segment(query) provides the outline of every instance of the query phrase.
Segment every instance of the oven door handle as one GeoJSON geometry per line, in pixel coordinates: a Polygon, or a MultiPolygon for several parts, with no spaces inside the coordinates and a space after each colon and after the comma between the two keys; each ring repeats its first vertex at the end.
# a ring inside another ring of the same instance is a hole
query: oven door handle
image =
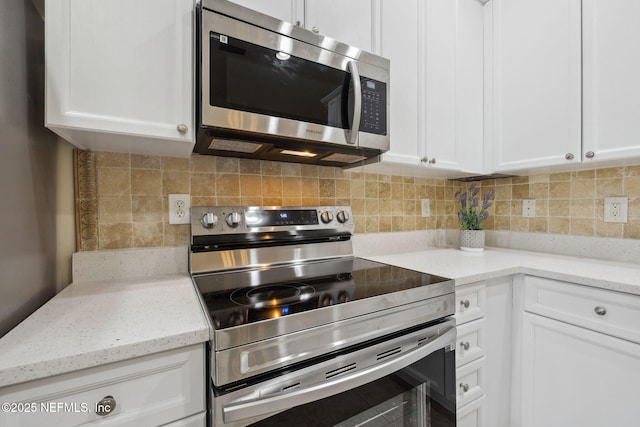
{"type": "Polygon", "coordinates": [[[339,376],[332,380],[313,385],[306,388],[300,388],[275,396],[246,401],[233,402],[222,406],[223,418],[225,423],[237,422],[243,419],[259,417],[275,413],[337,394],[360,386],[384,377],[400,370],[427,356],[435,351],[450,345],[455,345],[456,333],[455,326],[450,326],[445,332],[441,331],[437,337],[412,350],[380,363],[348,375],[339,376]]]}

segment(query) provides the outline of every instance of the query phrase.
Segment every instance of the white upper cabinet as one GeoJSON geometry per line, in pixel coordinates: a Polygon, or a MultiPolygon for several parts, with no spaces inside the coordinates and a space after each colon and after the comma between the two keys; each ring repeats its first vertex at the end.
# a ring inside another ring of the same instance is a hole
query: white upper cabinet
{"type": "Polygon", "coordinates": [[[425,167],[435,174],[457,175],[461,172],[479,173],[483,167],[483,77],[484,7],[478,0],[431,0],[425,1],[409,0],[400,2],[382,2],[381,47],[380,53],[391,60],[390,104],[391,108],[391,149],[382,155],[381,163],[370,168],[402,173],[426,174],[425,167]]]}
{"type": "Polygon", "coordinates": [[[230,0],[233,2],[281,20],[299,25],[318,34],[324,35],[369,52],[376,52],[378,48],[374,36],[377,32],[375,20],[379,19],[379,12],[381,0],[352,0],[348,1],[332,0],[230,0]]]}
{"type": "Polygon", "coordinates": [[[491,116],[494,171],[505,171],[573,163],[579,163],[581,159],[581,0],[493,0],[493,53],[492,104],[491,116]]]}
{"type": "Polygon", "coordinates": [[[291,23],[296,23],[302,20],[304,5],[304,0],[231,0],[232,2],[275,18],[279,20],[291,23]]]}
{"type": "Polygon", "coordinates": [[[636,0],[583,0],[584,86],[583,92],[584,112],[584,132],[583,149],[585,162],[640,157],[640,2],[636,0]]]}
{"type": "Polygon", "coordinates": [[[426,90],[422,92],[425,107],[424,116],[427,120],[419,120],[419,125],[423,127],[424,139],[421,158],[427,166],[467,172],[481,173],[483,169],[483,93],[484,13],[483,4],[477,0],[427,0],[426,5],[426,38],[425,71],[426,90]]]}
{"type": "Polygon", "coordinates": [[[382,161],[396,163],[412,165],[416,167],[420,166],[421,152],[418,148],[418,120],[419,102],[418,94],[424,87],[424,83],[418,72],[418,67],[420,55],[418,38],[419,30],[419,0],[406,0],[399,2],[382,1],[381,55],[390,59],[390,150],[382,155],[382,161]]]}
{"type": "Polygon", "coordinates": [[[78,147],[85,149],[179,156],[190,156],[194,143],[194,0],[46,0],[46,114],[45,125],[78,147]]]}
{"type": "Polygon", "coordinates": [[[328,36],[342,42],[369,52],[377,52],[378,48],[375,44],[376,21],[379,17],[379,11],[381,0],[305,0],[304,17],[304,24],[305,28],[317,33],[328,36]]]}

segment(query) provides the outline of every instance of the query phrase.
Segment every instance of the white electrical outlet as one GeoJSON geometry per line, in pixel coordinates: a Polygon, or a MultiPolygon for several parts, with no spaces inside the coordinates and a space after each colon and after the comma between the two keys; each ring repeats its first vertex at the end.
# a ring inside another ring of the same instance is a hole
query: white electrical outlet
{"type": "Polygon", "coordinates": [[[628,197],[606,197],[604,200],[604,222],[623,223],[627,223],[628,209],[628,197]]]}
{"type": "Polygon", "coordinates": [[[190,224],[190,194],[168,194],[169,218],[169,224],[190,224]]]}
{"type": "Polygon", "coordinates": [[[524,199],[523,202],[523,206],[522,213],[523,217],[535,217],[535,199],[524,199]]]}
{"type": "Polygon", "coordinates": [[[421,213],[422,217],[430,217],[430,199],[421,199],[421,213]]]}

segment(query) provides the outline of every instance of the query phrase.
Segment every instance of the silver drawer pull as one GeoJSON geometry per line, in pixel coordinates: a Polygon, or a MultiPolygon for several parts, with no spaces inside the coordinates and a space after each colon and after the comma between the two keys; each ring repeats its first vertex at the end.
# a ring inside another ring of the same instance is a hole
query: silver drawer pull
{"type": "Polygon", "coordinates": [[[469,308],[470,307],[470,303],[469,300],[461,300],[460,303],[461,307],[465,308],[469,308]]]}
{"type": "Polygon", "coordinates": [[[467,393],[469,389],[469,385],[465,383],[460,383],[459,387],[461,388],[463,392],[467,393]]]}
{"type": "Polygon", "coordinates": [[[468,342],[461,342],[460,345],[466,352],[467,349],[468,351],[470,347],[470,343],[468,342]]]}
{"type": "Polygon", "coordinates": [[[105,416],[111,413],[115,410],[116,406],[116,400],[110,395],[106,396],[100,401],[96,405],[96,413],[101,416],[105,416]]]}
{"type": "Polygon", "coordinates": [[[602,316],[604,316],[607,312],[606,308],[601,306],[596,306],[594,309],[594,311],[597,315],[602,316]]]}

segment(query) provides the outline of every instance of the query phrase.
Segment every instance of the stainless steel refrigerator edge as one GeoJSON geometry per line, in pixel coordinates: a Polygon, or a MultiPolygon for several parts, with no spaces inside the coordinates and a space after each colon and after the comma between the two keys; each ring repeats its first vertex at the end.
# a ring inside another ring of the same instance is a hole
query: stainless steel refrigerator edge
{"type": "Polygon", "coordinates": [[[69,283],[71,254],[75,247],[74,203],[72,147],[44,127],[44,84],[45,76],[43,0],[0,1],[0,192],[4,207],[0,211],[0,316],[0,336],[2,336],[43,304],[69,283]]]}

